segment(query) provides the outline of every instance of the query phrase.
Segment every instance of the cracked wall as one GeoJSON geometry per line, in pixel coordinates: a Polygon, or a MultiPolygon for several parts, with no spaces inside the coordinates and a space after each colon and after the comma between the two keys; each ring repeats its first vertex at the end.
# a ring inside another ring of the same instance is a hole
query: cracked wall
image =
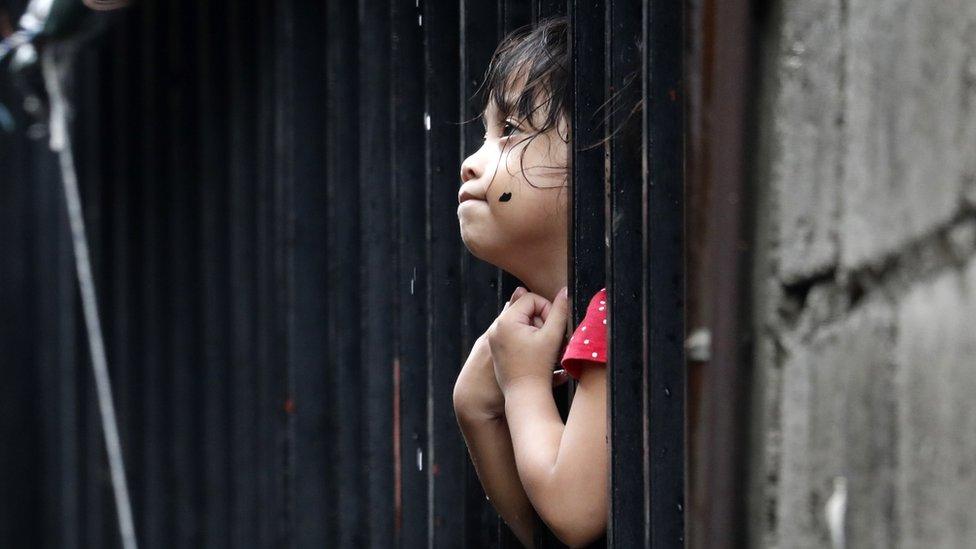
{"type": "Polygon", "coordinates": [[[976,547],[976,405],[976,265],[976,3],[969,0],[784,0],[772,3],[762,28],[758,141],[754,161],[756,223],[753,279],[755,341],[749,507],[751,547],[830,547],[843,539],[847,547],[976,547]],[[829,517],[829,502],[845,504],[842,522],[829,517]]]}

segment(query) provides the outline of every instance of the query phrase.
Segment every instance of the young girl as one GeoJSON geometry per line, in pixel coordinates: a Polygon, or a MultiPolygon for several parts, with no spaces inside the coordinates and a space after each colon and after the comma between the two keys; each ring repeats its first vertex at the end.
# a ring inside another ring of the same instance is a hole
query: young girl
{"type": "Polygon", "coordinates": [[[499,316],[475,344],[458,377],[454,392],[454,408],[474,466],[490,502],[524,545],[531,547],[536,513],[556,536],[569,546],[585,545],[600,537],[606,529],[608,452],[606,442],[606,292],[602,290],[592,297],[586,315],[565,348],[569,306],[566,292],[568,240],[567,201],[570,130],[567,28],[564,18],[544,22],[533,30],[508,37],[495,52],[485,85],[483,121],[487,130],[482,147],[462,163],[458,213],[462,241],[474,255],[513,274],[529,288],[517,288],[499,316]],[[552,371],[557,362],[579,382],[566,423],[561,421],[551,390],[566,374],[552,371]]]}

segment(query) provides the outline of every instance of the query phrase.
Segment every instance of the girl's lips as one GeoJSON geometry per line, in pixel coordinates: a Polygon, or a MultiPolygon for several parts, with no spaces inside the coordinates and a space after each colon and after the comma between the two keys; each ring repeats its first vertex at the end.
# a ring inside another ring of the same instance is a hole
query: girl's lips
{"type": "Polygon", "coordinates": [[[477,196],[471,193],[464,189],[460,189],[458,197],[459,205],[467,200],[479,200],[484,201],[484,197],[477,196]]]}

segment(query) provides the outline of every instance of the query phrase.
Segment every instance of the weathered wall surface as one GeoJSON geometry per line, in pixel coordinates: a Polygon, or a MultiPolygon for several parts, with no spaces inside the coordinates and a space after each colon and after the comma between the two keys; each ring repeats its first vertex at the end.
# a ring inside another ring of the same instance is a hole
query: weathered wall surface
{"type": "Polygon", "coordinates": [[[976,100],[976,3],[971,0],[781,0],[772,9],[763,29],[761,103],[755,175],[758,217],[753,285],[756,339],[750,508],[750,545],[760,547],[829,547],[843,540],[847,547],[976,547],[976,100]]]}

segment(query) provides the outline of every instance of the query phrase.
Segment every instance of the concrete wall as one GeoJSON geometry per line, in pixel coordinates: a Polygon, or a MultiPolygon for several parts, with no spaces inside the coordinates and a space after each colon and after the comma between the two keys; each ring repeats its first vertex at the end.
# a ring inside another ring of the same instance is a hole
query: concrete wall
{"type": "Polygon", "coordinates": [[[755,152],[756,250],[753,278],[755,346],[750,499],[750,545],[758,547],[830,547],[843,537],[847,547],[976,547],[976,2],[969,0],[782,0],[772,3],[763,27],[759,141],[755,152]],[[843,521],[833,530],[825,512],[830,502],[844,503],[843,521]]]}

